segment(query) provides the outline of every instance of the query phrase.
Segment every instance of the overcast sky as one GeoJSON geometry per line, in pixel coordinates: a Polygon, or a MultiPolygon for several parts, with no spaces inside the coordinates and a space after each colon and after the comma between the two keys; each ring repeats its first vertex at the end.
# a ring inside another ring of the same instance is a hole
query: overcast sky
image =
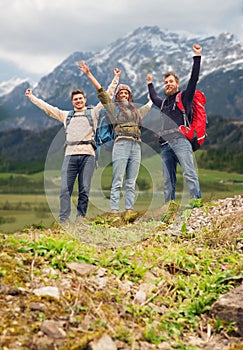
{"type": "Polygon", "coordinates": [[[189,0],[63,0],[0,0],[0,21],[1,25],[0,38],[0,82],[15,77],[29,77],[35,79],[49,73],[66,58],[75,51],[96,51],[102,49],[107,45],[137,28],[145,26],[159,26],[160,30],[167,29],[171,31],[186,30],[193,34],[201,34],[216,35],[222,32],[231,32],[237,39],[243,43],[243,0],[205,0],[201,1],[189,0]]]}

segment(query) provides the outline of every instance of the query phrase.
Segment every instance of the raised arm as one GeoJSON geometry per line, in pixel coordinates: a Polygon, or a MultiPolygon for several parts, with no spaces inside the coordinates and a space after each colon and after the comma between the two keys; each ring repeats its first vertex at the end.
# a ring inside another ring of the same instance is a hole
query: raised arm
{"type": "Polygon", "coordinates": [[[90,71],[88,64],[86,64],[82,61],[80,60],[78,63],[78,65],[81,71],[86,75],[97,90],[99,90],[101,88],[101,84],[98,81],[93,75],[90,71]]]}
{"type": "Polygon", "coordinates": [[[43,111],[49,116],[60,121],[60,122],[64,123],[64,121],[68,113],[68,111],[60,110],[60,109],[49,104],[41,99],[38,98],[32,94],[32,90],[28,88],[25,92],[25,96],[36,106],[43,111]]]}
{"type": "MultiPolygon", "coordinates": [[[[112,99],[108,92],[101,85],[98,81],[93,75],[90,71],[90,70],[87,64],[84,64],[83,60],[78,62],[79,67],[83,73],[87,76],[96,89],[97,89],[98,97],[100,101],[107,111],[110,119],[113,124],[114,120],[114,115],[115,107],[113,103],[112,104],[112,99]]],[[[115,74],[120,74],[120,72],[116,71],[117,72],[114,71],[115,74]]],[[[96,105],[99,106],[99,105],[100,104],[96,105]]]]}
{"type": "Polygon", "coordinates": [[[185,91],[182,98],[183,104],[186,110],[187,114],[191,111],[191,106],[199,76],[200,68],[201,56],[202,48],[199,44],[194,44],[193,47],[194,56],[193,59],[193,64],[190,78],[185,91]]]}
{"type": "Polygon", "coordinates": [[[159,108],[161,107],[163,99],[157,95],[157,94],[154,87],[153,83],[152,74],[147,74],[147,79],[149,95],[154,105],[158,107],[159,108]]]}
{"type": "Polygon", "coordinates": [[[150,110],[152,106],[153,102],[152,102],[149,94],[147,95],[148,101],[145,105],[144,105],[139,108],[139,112],[140,112],[142,118],[145,117],[145,116],[150,110]]]}
{"type": "Polygon", "coordinates": [[[109,86],[107,90],[107,92],[112,100],[112,98],[113,98],[115,90],[119,82],[120,74],[121,74],[121,70],[118,68],[114,68],[114,76],[112,81],[109,86]]]}

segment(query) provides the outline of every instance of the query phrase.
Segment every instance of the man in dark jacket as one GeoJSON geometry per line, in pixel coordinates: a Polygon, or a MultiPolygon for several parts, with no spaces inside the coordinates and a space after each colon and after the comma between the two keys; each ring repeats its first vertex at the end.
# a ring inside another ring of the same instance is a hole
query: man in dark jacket
{"type": "MultiPolygon", "coordinates": [[[[182,113],[176,105],[176,96],[179,91],[179,79],[174,72],[169,72],[164,75],[164,86],[166,98],[159,97],[156,92],[152,82],[152,74],[147,75],[148,88],[151,99],[154,105],[161,109],[161,114],[162,126],[161,128],[160,141],[162,149],[162,165],[164,181],[164,196],[165,202],[175,199],[176,177],[177,162],[181,165],[183,175],[190,193],[190,198],[201,198],[200,187],[197,172],[194,165],[193,158],[193,152],[191,143],[183,134],[178,131],[178,127],[184,124],[184,118],[182,113]]],[[[182,100],[187,116],[190,116],[194,94],[199,76],[202,46],[194,43],[193,48],[194,54],[192,72],[187,87],[182,94],[182,100]]]]}

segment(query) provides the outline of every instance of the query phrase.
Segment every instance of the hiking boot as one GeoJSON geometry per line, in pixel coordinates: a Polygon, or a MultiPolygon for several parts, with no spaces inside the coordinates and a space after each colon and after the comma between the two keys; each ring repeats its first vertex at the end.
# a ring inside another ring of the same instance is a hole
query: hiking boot
{"type": "Polygon", "coordinates": [[[126,209],[128,210],[125,210],[124,216],[124,220],[127,222],[134,222],[137,216],[137,213],[135,212],[131,209],[126,209]]]}
{"type": "Polygon", "coordinates": [[[66,219],[65,221],[61,222],[60,223],[60,224],[64,230],[69,230],[70,229],[72,225],[70,219],[66,219]]]}
{"type": "Polygon", "coordinates": [[[119,210],[111,210],[109,214],[111,216],[119,216],[119,210]]]}
{"type": "Polygon", "coordinates": [[[84,226],[88,227],[89,225],[89,221],[83,216],[80,215],[76,217],[75,223],[75,227],[80,226],[84,226]]]}
{"type": "Polygon", "coordinates": [[[112,222],[119,221],[121,218],[121,216],[118,210],[111,210],[110,214],[109,212],[107,216],[108,221],[112,222]]]}

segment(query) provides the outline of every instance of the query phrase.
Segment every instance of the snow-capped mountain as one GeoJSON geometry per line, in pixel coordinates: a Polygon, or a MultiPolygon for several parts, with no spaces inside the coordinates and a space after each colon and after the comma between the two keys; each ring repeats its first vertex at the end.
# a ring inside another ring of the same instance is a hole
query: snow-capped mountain
{"type": "MultiPolygon", "coordinates": [[[[139,28],[114,42],[109,45],[99,52],[76,52],[69,56],[49,74],[43,77],[33,90],[34,94],[52,104],[64,109],[71,109],[70,94],[73,89],[81,88],[86,92],[89,104],[94,104],[98,102],[95,90],[86,77],[79,70],[77,64],[78,60],[83,60],[88,63],[92,72],[103,86],[107,87],[112,79],[114,66],[123,70],[119,82],[129,84],[133,91],[134,101],[141,103],[147,101],[147,86],[146,77],[148,73],[153,73],[153,80],[158,92],[163,96],[163,74],[172,69],[181,79],[181,88],[185,87],[191,71],[193,51],[191,46],[196,42],[203,46],[200,77],[198,88],[204,91],[207,98],[207,109],[208,115],[220,115],[230,118],[243,119],[243,49],[241,44],[234,39],[233,35],[224,32],[217,36],[198,36],[183,32],[162,31],[158,26],[139,28]]],[[[24,129],[44,129],[58,123],[46,116],[28,101],[24,94],[26,88],[29,83],[23,82],[10,92],[0,97],[0,103],[2,107],[0,111],[0,129],[5,129],[17,126],[24,129]]]]}
{"type": "Polygon", "coordinates": [[[19,78],[16,77],[16,78],[11,79],[7,81],[0,83],[0,97],[1,97],[10,93],[14,90],[14,88],[18,86],[27,81],[27,79],[23,79],[19,78]]]}

